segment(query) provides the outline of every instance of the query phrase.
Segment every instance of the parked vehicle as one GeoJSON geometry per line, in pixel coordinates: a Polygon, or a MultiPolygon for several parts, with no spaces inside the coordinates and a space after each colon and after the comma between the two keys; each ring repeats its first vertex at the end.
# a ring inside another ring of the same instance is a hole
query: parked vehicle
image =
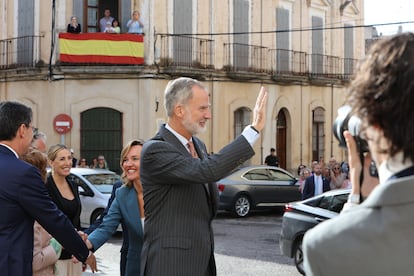
{"type": "Polygon", "coordinates": [[[234,216],[239,217],[244,217],[248,215],[251,210],[262,208],[266,208],[278,206],[284,206],[284,204],[293,201],[300,200],[301,196],[297,179],[289,172],[280,168],[272,166],[264,166],[259,165],[243,167],[235,171],[228,176],[222,179],[217,182],[220,200],[219,205],[219,210],[224,210],[231,211],[234,216]]]}
{"type": "Polygon", "coordinates": [[[285,212],[283,216],[281,232],[279,243],[281,252],[284,255],[294,259],[295,266],[301,274],[304,274],[303,265],[302,239],[306,232],[321,222],[332,218],[338,215],[342,209],[344,204],[347,200],[350,193],[350,189],[342,189],[329,191],[317,196],[301,201],[287,204],[285,208],[285,212]]]}
{"type": "Polygon", "coordinates": [[[120,180],[120,176],[113,172],[108,170],[100,169],[78,168],[72,168],[69,178],[74,184],[78,185],[79,194],[82,206],[82,210],[80,219],[81,223],[81,227],[86,228],[100,216],[106,207],[112,191],[112,186],[116,181],[120,180]]]}

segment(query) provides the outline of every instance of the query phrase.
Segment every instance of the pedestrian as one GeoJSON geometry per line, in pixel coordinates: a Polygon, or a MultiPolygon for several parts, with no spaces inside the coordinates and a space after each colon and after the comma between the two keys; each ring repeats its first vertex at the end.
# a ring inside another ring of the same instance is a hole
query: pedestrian
{"type": "Polygon", "coordinates": [[[275,148],[271,148],[270,150],[270,154],[265,158],[265,164],[269,166],[272,166],[279,167],[279,159],[276,155],[276,150],[275,148]]]}
{"type": "MultiPolygon", "coordinates": [[[[56,275],[55,264],[59,258],[61,253],[62,247],[36,220],[34,226],[34,238],[33,261],[33,276],[52,276],[56,275]]],[[[47,169],[46,170],[48,161],[46,154],[31,146],[26,154],[22,155],[21,159],[35,166],[39,171],[43,180],[46,181],[47,169]]]]}
{"type": "MultiPolygon", "coordinates": [[[[47,154],[51,171],[46,180],[46,187],[51,198],[57,206],[72,222],[72,227],[76,229],[81,229],[80,221],[81,207],[81,203],[77,185],[71,182],[69,176],[72,165],[72,159],[73,153],[65,145],[57,144],[50,147],[47,154]]],[[[56,264],[58,275],[73,276],[80,276],[82,273],[82,265],[79,263],[74,263],[72,260],[72,254],[64,248],[56,264]]]]}
{"type": "Polygon", "coordinates": [[[372,45],[364,60],[359,66],[348,88],[347,103],[350,107],[351,115],[360,119],[361,123],[356,125],[343,133],[347,146],[350,178],[352,185],[349,201],[352,205],[338,216],[317,226],[306,233],[303,243],[304,255],[304,264],[306,275],[377,275],[413,275],[412,256],[414,224],[412,220],[414,211],[414,149],[413,145],[414,135],[414,112],[412,106],[414,102],[414,33],[401,33],[394,36],[382,38],[372,45]],[[379,180],[370,176],[376,174],[370,159],[372,158],[378,169],[379,180]],[[361,147],[361,139],[365,140],[367,147],[361,147]],[[360,180],[361,170],[363,171],[362,184],[360,180]],[[364,154],[360,160],[360,152],[364,154]],[[358,147],[355,139],[359,140],[358,147]]]}
{"type": "Polygon", "coordinates": [[[46,134],[40,131],[36,128],[35,127],[33,138],[31,145],[35,148],[42,152],[42,153],[46,153],[47,145],[46,147],[47,138],[46,134]]]}
{"type": "Polygon", "coordinates": [[[267,93],[262,86],[253,113],[253,121],[251,125],[247,126],[239,137],[215,154],[209,155],[204,143],[195,136],[205,130],[207,121],[211,118],[209,94],[202,83],[190,78],[179,78],[169,82],[165,90],[164,103],[168,118],[167,124],[161,126],[155,137],[145,143],[141,155],[141,179],[144,193],[145,211],[145,227],[144,242],[142,253],[141,275],[151,276],[160,275],[216,275],[216,269],[214,255],[214,238],[211,222],[217,211],[218,199],[218,190],[214,182],[223,177],[254,155],[253,144],[259,137],[265,123],[265,110],[267,99],[267,93]]]}
{"type": "Polygon", "coordinates": [[[307,178],[305,180],[302,191],[302,200],[318,195],[330,190],[330,182],[322,174],[322,166],[318,163],[314,165],[314,173],[307,178]]]}
{"type": "Polygon", "coordinates": [[[3,274],[12,275],[32,275],[33,239],[33,224],[35,220],[51,234],[63,247],[74,255],[78,260],[91,266],[92,271],[96,271],[96,258],[88,249],[66,216],[58,209],[49,196],[38,169],[18,158],[27,152],[32,141],[34,128],[32,122],[32,111],[29,107],[16,102],[6,101],[0,103],[0,208],[2,212],[0,223],[1,234],[0,239],[0,247],[2,251],[0,255],[0,270],[3,274]]]}

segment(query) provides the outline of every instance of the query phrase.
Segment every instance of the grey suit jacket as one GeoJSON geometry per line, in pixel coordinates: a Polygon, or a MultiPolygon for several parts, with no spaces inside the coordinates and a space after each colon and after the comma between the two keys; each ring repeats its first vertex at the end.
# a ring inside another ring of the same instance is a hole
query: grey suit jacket
{"type": "Polygon", "coordinates": [[[141,258],[141,275],[167,276],[171,275],[184,276],[205,275],[206,271],[210,270],[212,275],[216,274],[214,255],[214,240],[211,222],[216,213],[218,202],[218,190],[214,182],[222,178],[239,165],[254,155],[254,150],[242,135],[225,147],[219,153],[208,156],[205,146],[198,138],[192,138],[200,159],[194,159],[187,150],[173,134],[162,126],[158,134],[152,140],[145,142],[141,155],[141,180],[143,185],[145,213],[145,220],[144,243],[141,258]]]}
{"type": "Polygon", "coordinates": [[[303,241],[305,271],[307,276],[318,275],[333,275],[337,276],[344,275],[388,275],[413,275],[412,263],[413,259],[412,251],[414,247],[414,222],[413,218],[414,210],[414,175],[390,180],[377,186],[365,202],[342,213],[334,219],[324,222],[307,232],[303,241]]]}

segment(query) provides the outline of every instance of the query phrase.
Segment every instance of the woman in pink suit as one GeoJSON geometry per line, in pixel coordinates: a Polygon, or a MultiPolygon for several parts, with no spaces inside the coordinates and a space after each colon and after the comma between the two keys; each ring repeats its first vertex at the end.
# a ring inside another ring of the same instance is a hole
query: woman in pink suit
{"type": "MultiPolygon", "coordinates": [[[[59,243],[35,220],[34,227],[34,239],[33,262],[33,276],[55,276],[55,264],[59,258],[61,251],[61,247],[59,243]]],[[[46,174],[47,158],[45,154],[34,148],[30,148],[28,152],[20,158],[38,168],[44,181],[46,180],[46,174]]]]}

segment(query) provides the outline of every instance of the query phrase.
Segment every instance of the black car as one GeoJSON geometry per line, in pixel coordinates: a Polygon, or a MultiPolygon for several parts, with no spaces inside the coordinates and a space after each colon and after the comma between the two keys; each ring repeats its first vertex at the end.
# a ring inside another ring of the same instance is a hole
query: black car
{"type": "Polygon", "coordinates": [[[219,192],[219,210],[231,211],[234,216],[239,217],[244,217],[248,215],[251,210],[267,208],[278,206],[283,206],[289,202],[300,200],[301,196],[297,179],[289,172],[280,168],[272,166],[267,166],[258,165],[254,166],[249,166],[241,168],[235,171],[228,176],[218,181],[217,184],[219,192]]]}
{"type": "Polygon", "coordinates": [[[295,266],[301,274],[304,274],[303,265],[302,240],[306,231],[323,221],[330,219],[338,215],[342,209],[344,204],[347,200],[350,193],[350,189],[342,189],[338,190],[333,190],[305,200],[287,204],[285,208],[285,212],[283,216],[281,232],[279,243],[281,252],[284,255],[294,259],[295,266]]]}

